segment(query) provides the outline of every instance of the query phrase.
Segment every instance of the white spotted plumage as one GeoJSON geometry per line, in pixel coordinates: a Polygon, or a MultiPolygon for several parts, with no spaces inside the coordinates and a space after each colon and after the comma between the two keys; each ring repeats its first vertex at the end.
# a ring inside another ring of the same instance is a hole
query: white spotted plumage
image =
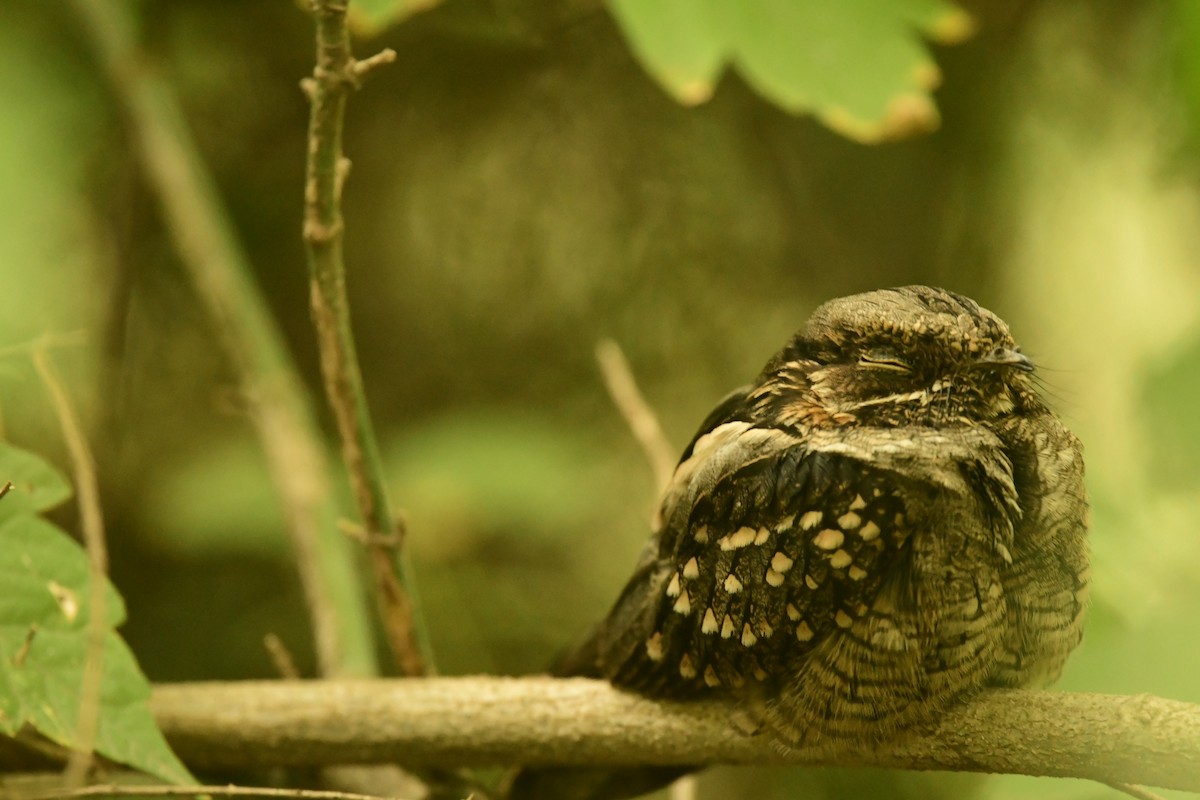
{"type": "Polygon", "coordinates": [[[935,719],[946,707],[990,683],[1020,685],[1055,677],[1078,640],[1087,593],[1086,506],[1079,444],[1039,399],[1028,372],[1032,368],[998,318],[965,297],[926,287],[905,287],[835,300],[817,310],[807,325],[765,368],[753,385],[732,395],[716,409],[687,448],[661,501],[651,547],[606,623],[565,671],[603,676],[620,685],[655,696],[676,697],[718,692],[749,700],[770,731],[783,742],[819,741],[835,748],[879,741],[935,719]]]}

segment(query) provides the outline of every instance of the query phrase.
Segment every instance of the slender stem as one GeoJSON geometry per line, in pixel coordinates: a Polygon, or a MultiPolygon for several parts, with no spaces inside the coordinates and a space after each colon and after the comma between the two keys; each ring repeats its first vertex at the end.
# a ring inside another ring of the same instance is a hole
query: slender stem
{"type": "Polygon", "coordinates": [[[376,586],[376,595],[388,641],[401,674],[421,675],[431,667],[428,642],[419,614],[414,613],[415,595],[399,522],[389,508],[386,484],[358,364],[346,296],[341,195],[349,164],[342,151],[342,134],[347,96],[370,68],[394,59],[391,50],[359,63],[352,57],[346,23],[346,0],[314,0],[312,7],[316,23],[317,55],[313,77],[304,84],[311,100],[303,234],[308,258],[312,309],[326,391],[340,432],[343,456],[364,528],[376,586]]]}
{"type": "Polygon", "coordinates": [[[204,797],[273,798],[281,800],[386,800],[378,796],[338,791],[258,787],[227,785],[199,785],[193,786],[132,784],[128,785],[95,785],[73,790],[48,792],[17,796],[16,800],[73,800],[77,798],[118,797],[204,797]]]}
{"type": "Polygon", "coordinates": [[[628,361],[619,345],[611,339],[604,339],[596,345],[596,355],[606,387],[614,403],[626,421],[644,453],[654,475],[657,491],[663,491],[669,483],[675,468],[676,456],[662,429],[657,416],[641,393],[628,361]]]}
{"type": "Polygon", "coordinates": [[[678,779],[668,788],[668,796],[669,800],[695,800],[698,796],[698,784],[695,775],[689,775],[678,779]]]}
{"type": "Polygon", "coordinates": [[[136,43],[133,12],[129,0],[74,0],[74,7],[114,91],[128,115],[131,132],[150,187],[156,193],[167,228],[198,295],[212,317],[230,361],[236,369],[283,508],[312,623],[320,673],[329,676],[357,676],[377,674],[374,645],[351,546],[336,528],[337,513],[330,490],[329,470],[318,427],[295,368],[262,295],[251,276],[252,271],[186,125],[173,89],[147,63],[136,43]]]}
{"type": "Polygon", "coordinates": [[[1165,800],[1162,796],[1156,793],[1149,791],[1142,787],[1126,783],[1112,782],[1104,782],[1107,786],[1117,791],[1139,800],[1165,800]]]}
{"type": "Polygon", "coordinates": [[[277,634],[269,633],[264,636],[264,646],[280,678],[287,680],[298,680],[302,677],[291,653],[277,634]]]}
{"type": "Polygon", "coordinates": [[[64,785],[73,788],[82,785],[92,764],[100,713],[101,685],[104,672],[103,661],[107,631],[106,591],[108,560],[103,518],[94,458],[70,398],[51,361],[45,345],[33,348],[33,363],[50,396],[51,402],[60,423],[71,461],[84,543],[88,556],[89,574],[87,642],[80,692],[80,706],[75,743],[64,774],[64,785]]]}

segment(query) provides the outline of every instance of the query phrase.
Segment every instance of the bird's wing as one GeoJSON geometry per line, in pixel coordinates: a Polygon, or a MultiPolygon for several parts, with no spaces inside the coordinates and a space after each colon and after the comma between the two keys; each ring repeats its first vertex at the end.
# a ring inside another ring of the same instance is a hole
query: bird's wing
{"type": "Polygon", "coordinates": [[[878,469],[849,454],[814,449],[807,440],[785,431],[736,420],[719,424],[698,440],[677,471],[677,486],[667,496],[662,528],[603,629],[595,654],[598,672],[618,684],[657,696],[679,696],[710,689],[737,689],[749,682],[771,680],[836,630],[845,630],[866,613],[904,555],[911,528],[907,519],[904,480],[886,469],[878,469]]]}

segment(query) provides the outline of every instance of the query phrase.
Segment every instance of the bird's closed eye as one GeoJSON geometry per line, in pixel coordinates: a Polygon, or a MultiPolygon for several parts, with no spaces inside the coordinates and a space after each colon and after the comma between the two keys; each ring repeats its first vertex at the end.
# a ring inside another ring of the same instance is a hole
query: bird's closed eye
{"type": "Polygon", "coordinates": [[[871,368],[903,373],[910,372],[912,368],[909,364],[897,355],[894,351],[885,349],[872,349],[861,354],[858,361],[859,365],[871,368]]]}

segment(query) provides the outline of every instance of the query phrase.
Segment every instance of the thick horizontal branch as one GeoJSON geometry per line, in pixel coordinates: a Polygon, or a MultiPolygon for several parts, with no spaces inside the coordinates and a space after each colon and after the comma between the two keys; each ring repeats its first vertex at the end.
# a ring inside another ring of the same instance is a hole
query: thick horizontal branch
{"type": "Polygon", "coordinates": [[[1145,695],[1127,696],[1058,692],[992,691],[952,713],[930,735],[867,751],[831,756],[801,749],[785,752],[766,736],[747,736],[734,724],[732,707],[716,702],[662,703],[615,690],[603,682],[576,679],[474,677],[359,681],[206,683],[158,686],[151,703],[165,734],[183,760],[196,768],[398,762],[413,765],[474,766],[505,764],[687,764],[706,763],[842,765],[1073,777],[1200,791],[1200,706],[1145,695]]]}

